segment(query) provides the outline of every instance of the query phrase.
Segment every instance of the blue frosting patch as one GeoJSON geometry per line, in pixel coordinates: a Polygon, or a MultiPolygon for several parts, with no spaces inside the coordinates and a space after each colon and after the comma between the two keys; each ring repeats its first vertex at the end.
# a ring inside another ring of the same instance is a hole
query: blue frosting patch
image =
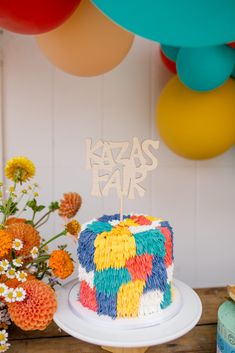
{"type": "Polygon", "coordinates": [[[79,262],[86,270],[88,272],[94,270],[95,270],[95,265],[93,260],[94,258],[94,251],[95,253],[94,242],[95,240],[97,235],[89,229],[84,229],[86,230],[82,231],[80,235],[78,244],[79,244],[77,252],[79,262]]]}
{"type": "Polygon", "coordinates": [[[163,292],[165,292],[167,288],[167,275],[166,268],[164,262],[164,258],[158,256],[154,256],[152,264],[152,274],[148,278],[144,289],[144,293],[151,290],[158,289],[163,292]]]}
{"type": "Polygon", "coordinates": [[[164,309],[171,304],[172,300],[172,298],[171,289],[169,284],[167,284],[166,289],[164,293],[164,297],[162,302],[161,304],[161,308],[164,309]]]}
{"type": "Polygon", "coordinates": [[[98,311],[97,311],[99,315],[107,315],[113,318],[114,320],[117,316],[117,296],[115,295],[108,295],[104,293],[96,293],[96,297],[98,306],[98,311]]]}
{"type": "MultiPolygon", "coordinates": [[[[107,222],[117,220],[121,221],[120,220],[120,214],[117,214],[113,215],[104,215],[98,219],[98,221],[103,222],[107,222]]],[[[129,218],[130,216],[131,215],[127,215],[125,216],[124,214],[123,219],[129,218]]]]}
{"type": "Polygon", "coordinates": [[[115,295],[118,291],[121,285],[129,282],[132,280],[129,272],[126,268],[116,269],[114,269],[110,268],[102,271],[95,271],[94,278],[94,284],[96,288],[96,291],[101,293],[105,293],[108,295],[115,295]]]}
{"type": "Polygon", "coordinates": [[[229,343],[225,341],[219,333],[217,333],[217,344],[221,352],[222,353],[235,353],[235,347],[232,347],[229,343]]]}
{"type": "Polygon", "coordinates": [[[136,249],[137,255],[141,255],[145,254],[156,255],[162,257],[164,257],[166,253],[165,244],[165,237],[162,233],[160,229],[156,228],[157,229],[152,229],[148,231],[133,234],[136,244],[136,249]]]}
{"type": "Polygon", "coordinates": [[[103,232],[107,232],[111,231],[112,227],[109,223],[102,222],[98,221],[93,221],[92,223],[87,226],[87,228],[91,230],[93,233],[98,234],[103,232]]]}

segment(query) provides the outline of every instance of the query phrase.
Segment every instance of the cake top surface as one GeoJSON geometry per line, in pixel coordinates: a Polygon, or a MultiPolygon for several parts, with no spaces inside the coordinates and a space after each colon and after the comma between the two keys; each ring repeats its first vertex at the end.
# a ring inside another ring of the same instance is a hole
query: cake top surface
{"type": "Polygon", "coordinates": [[[88,271],[95,270],[99,271],[111,268],[116,269],[125,268],[127,261],[137,256],[149,255],[158,257],[164,259],[167,253],[167,247],[173,245],[173,234],[172,229],[168,223],[159,218],[149,216],[132,214],[124,216],[122,222],[118,213],[111,216],[105,215],[97,219],[94,219],[82,226],[82,230],[78,242],[78,257],[81,264],[88,271]],[[168,237],[170,241],[167,241],[168,237]]]}

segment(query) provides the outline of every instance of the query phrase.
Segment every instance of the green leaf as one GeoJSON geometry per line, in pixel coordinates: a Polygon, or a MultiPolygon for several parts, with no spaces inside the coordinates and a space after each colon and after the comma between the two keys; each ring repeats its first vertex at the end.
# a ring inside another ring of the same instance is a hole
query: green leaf
{"type": "Polygon", "coordinates": [[[63,244],[65,245],[60,245],[59,244],[58,249],[63,250],[65,250],[67,248],[67,244],[63,244]]]}
{"type": "Polygon", "coordinates": [[[9,210],[9,215],[14,215],[18,210],[17,206],[17,202],[11,202],[11,204],[9,210]]]}
{"type": "Polygon", "coordinates": [[[44,208],[45,210],[45,206],[44,205],[40,205],[36,207],[36,211],[39,212],[41,212],[44,208]]]}
{"type": "Polygon", "coordinates": [[[37,202],[35,198],[34,199],[27,202],[27,206],[33,210],[34,211],[35,211],[37,206],[37,202]]]}
{"type": "Polygon", "coordinates": [[[55,202],[51,202],[50,206],[49,204],[49,209],[50,211],[54,211],[58,209],[59,209],[59,204],[56,200],[55,202]]]}

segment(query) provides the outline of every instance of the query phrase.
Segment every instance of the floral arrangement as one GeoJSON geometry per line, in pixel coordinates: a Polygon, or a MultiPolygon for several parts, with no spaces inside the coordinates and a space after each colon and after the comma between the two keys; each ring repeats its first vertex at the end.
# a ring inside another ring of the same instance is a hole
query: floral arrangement
{"type": "Polygon", "coordinates": [[[14,157],[7,162],[5,168],[5,175],[11,186],[7,186],[0,182],[0,352],[5,352],[9,348],[7,328],[12,321],[23,330],[44,330],[51,322],[57,307],[57,302],[54,287],[73,273],[74,265],[71,256],[66,249],[66,245],[59,246],[56,250],[50,252],[47,245],[59,238],[70,234],[74,239],[78,236],[81,227],[78,221],[74,219],[81,206],[82,201],[80,195],[72,192],[65,194],[60,202],[51,202],[48,208],[38,203],[38,184],[28,182],[35,176],[35,165],[25,157],[14,157]],[[63,231],[46,241],[40,235],[39,228],[49,220],[51,214],[56,212],[64,220],[63,231]],[[27,211],[27,218],[23,217],[27,211]]]}

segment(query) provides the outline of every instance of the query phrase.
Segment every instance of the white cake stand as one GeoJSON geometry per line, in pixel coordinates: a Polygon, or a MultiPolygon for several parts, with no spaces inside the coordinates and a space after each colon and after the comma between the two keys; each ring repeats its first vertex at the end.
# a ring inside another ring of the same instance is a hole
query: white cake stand
{"type": "Polygon", "coordinates": [[[149,326],[145,324],[134,329],[128,328],[123,329],[116,326],[114,328],[110,325],[99,324],[99,320],[94,320],[93,323],[83,315],[75,315],[74,311],[71,305],[71,296],[76,280],[62,287],[57,291],[58,305],[58,309],[54,316],[54,320],[58,326],[70,335],[78,339],[101,346],[108,351],[118,353],[135,352],[142,353],[146,351],[149,346],[162,344],[178,338],[190,331],[197,323],[201,317],[202,309],[201,301],[198,296],[189,286],[178,280],[174,280],[174,285],[180,294],[180,298],[181,304],[177,311],[168,320],[161,323],[151,324],[149,326]]]}

